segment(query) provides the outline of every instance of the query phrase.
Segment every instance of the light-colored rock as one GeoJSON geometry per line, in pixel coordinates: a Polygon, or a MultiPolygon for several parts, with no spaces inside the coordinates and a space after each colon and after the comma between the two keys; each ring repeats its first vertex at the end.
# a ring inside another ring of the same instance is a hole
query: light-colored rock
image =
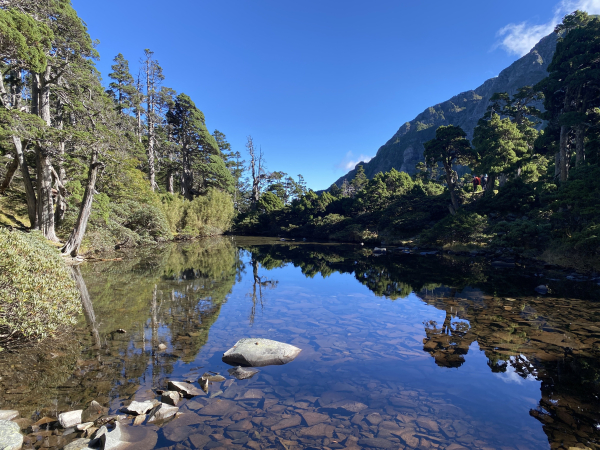
{"type": "Polygon", "coordinates": [[[211,382],[220,382],[225,381],[225,377],[219,374],[214,374],[206,373],[200,378],[211,382]]]}
{"type": "Polygon", "coordinates": [[[296,358],[301,351],[301,349],[291,345],[267,339],[257,338],[242,338],[233,347],[225,352],[222,358],[223,361],[228,364],[254,367],[258,367],[270,365],[282,365],[290,362],[296,358]]]}
{"type": "Polygon", "coordinates": [[[176,406],[179,402],[181,398],[179,392],[175,391],[166,391],[162,393],[161,398],[161,402],[169,405],[176,406]]]}
{"type": "Polygon", "coordinates": [[[58,416],[58,420],[60,424],[63,428],[69,428],[82,423],[82,416],[83,410],[77,410],[75,411],[71,411],[62,413],[58,416]]]}
{"type": "Polygon", "coordinates": [[[164,343],[160,343],[158,346],[158,349],[161,351],[163,351],[167,349],[167,347],[164,343]]]}
{"type": "Polygon", "coordinates": [[[86,430],[91,427],[92,427],[94,423],[92,422],[85,422],[87,423],[83,423],[76,425],[76,429],[80,431],[86,430]]]}
{"type": "Polygon", "coordinates": [[[169,381],[168,385],[168,389],[179,392],[184,398],[189,398],[200,395],[204,395],[204,392],[196,387],[189,383],[183,382],[169,381]]]}
{"type": "Polygon", "coordinates": [[[132,401],[130,405],[126,406],[121,409],[124,412],[135,415],[141,415],[145,414],[152,409],[155,405],[150,401],[146,401],[142,402],[132,401]]]}
{"type": "Polygon", "coordinates": [[[158,409],[154,413],[148,420],[149,423],[154,422],[161,420],[164,420],[174,415],[179,411],[178,407],[165,404],[166,403],[161,403],[158,409]]]}
{"type": "Polygon", "coordinates": [[[19,417],[19,412],[15,410],[0,410],[0,420],[11,420],[15,419],[19,417]]]}
{"type": "Polygon", "coordinates": [[[228,369],[228,373],[232,376],[240,380],[251,378],[258,373],[258,370],[245,368],[240,366],[238,366],[238,367],[230,369],[228,369]]]}
{"type": "Polygon", "coordinates": [[[87,438],[80,438],[71,442],[64,447],[63,450],[91,450],[90,443],[91,445],[91,440],[87,438]]]}
{"type": "Polygon", "coordinates": [[[20,427],[16,423],[6,420],[0,420],[0,449],[5,450],[18,450],[22,448],[24,438],[20,431],[20,427]]]}

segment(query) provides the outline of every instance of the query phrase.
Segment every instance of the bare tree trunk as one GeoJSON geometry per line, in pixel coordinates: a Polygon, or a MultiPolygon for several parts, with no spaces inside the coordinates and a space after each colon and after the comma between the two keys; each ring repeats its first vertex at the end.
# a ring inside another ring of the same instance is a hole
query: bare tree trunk
{"type": "Polygon", "coordinates": [[[580,166],[584,162],[585,158],[585,150],[584,146],[585,134],[585,126],[581,124],[576,127],[575,132],[576,156],[576,167],[580,166]]]}
{"type": "Polygon", "coordinates": [[[94,344],[94,348],[99,349],[102,347],[101,340],[95,315],[92,303],[84,280],[79,266],[71,266],[71,273],[73,278],[80,293],[83,312],[87,323],[91,330],[91,333],[94,344]]]}
{"type": "Polygon", "coordinates": [[[7,171],[4,179],[0,187],[0,195],[4,194],[4,193],[11,183],[15,173],[19,166],[18,160],[15,156],[7,167],[7,171]]]}
{"type": "Polygon", "coordinates": [[[91,211],[98,171],[104,165],[98,161],[98,150],[94,149],[92,155],[88,173],[88,179],[78,217],[73,230],[67,241],[61,250],[62,254],[68,254],[76,257],[86,231],[88,221],[91,211]]]}
{"type": "Polygon", "coordinates": [[[182,166],[180,182],[181,193],[186,199],[190,200],[194,199],[191,190],[192,190],[193,182],[193,176],[191,166],[191,162],[188,148],[184,144],[182,151],[182,166]]]}
{"type": "Polygon", "coordinates": [[[562,125],[560,131],[560,182],[566,182],[568,178],[568,136],[570,129],[569,127],[562,125]]]}
{"type": "Polygon", "coordinates": [[[555,172],[554,177],[555,179],[560,178],[561,163],[560,162],[561,160],[560,151],[556,153],[555,154],[555,172]]]}
{"type": "Polygon", "coordinates": [[[492,175],[489,175],[484,196],[488,196],[493,195],[493,192],[495,187],[496,175],[494,174],[490,174],[492,175]]]}
{"type": "Polygon", "coordinates": [[[33,230],[37,228],[37,203],[35,191],[32,183],[27,164],[23,150],[22,140],[14,135],[12,138],[15,149],[16,157],[19,163],[25,188],[29,220],[30,220],[30,226],[33,230]]]}
{"type": "MultiPolygon", "coordinates": [[[[67,207],[66,198],[67,195],[63,180],[65,175],[62,176],[58,173],[52,167],[52,172],[54,177],[56,188],[57,195],[55,213],[55,225],[57,226],[62,222],[67,207]]],[[[64,173],[64,168],[60,167],[60,171],[64,173]]]]}
{"type": "MultiPolygon", "coordinates": [[[[42,146],[42,144],[36,144],[37,178],[37,185],[38,227],[46,238],[52,241],[58,242],[55,232],[54,215],[54,204],[52,196],[52,163],[49,149],[42,146]]],[[[50,85],[48,81],[51,67],[47,66],[45,73],[35,75],[33,84],[36,88],[38,95],[37,113],[45,121],[48,126],[51,126],[50,105],[50,85]]]]}
{"type": "Polygon", "coordinates": [[[169,169],[167,174],[166,181],[166,190],[171,194],[175,193],[174,192],[174,175],[172,169],[169,169]]]}
{"type": "Polygon", "coordinates": [[[499,186],[502,187],[506,184],[507,180],[507,175],[503,173],[502,173],[498,176],[499,182],[499,186]]]}
{"type": "Polygon", "coordinates": [[[146,86],[147,90],[147,109],[146,114],[148,133],[148,141],[147,154],[149,170],[149,176],[150,186],[153,192],[156,186],[155,177],[155,134],[154,111],[154,81],[151,76],[151,65],[149,61],[146,70],[146,74],[147,82],[146,86]]]}
{"type": "Polygon", "coordinates": [[[448,165],[446,161],[443,162],[445,171],[447,183],[451,198],[452,205],[454,209],[453,216],[458,211],[459,207],[458,199],[457,199],[455,191],[455,185],[452,179],[452,168],[448,165]]]}
{"type": "Polygon", "coordinates": [[[58,239],[55,234],[54,221],[54,205],[52,195],[52,167],[50,158],[39,145],[36,146],[37,166],[37,185],[38,227],[47,239],[58,243],[58,239]]]}

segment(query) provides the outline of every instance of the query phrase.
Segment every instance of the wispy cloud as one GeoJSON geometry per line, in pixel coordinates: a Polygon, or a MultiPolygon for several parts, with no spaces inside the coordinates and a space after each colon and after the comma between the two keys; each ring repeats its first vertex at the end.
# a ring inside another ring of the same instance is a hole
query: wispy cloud
{"type": "Polygon", "coordinates": [[[576,10],[586,11],[590,14],[600,14],[600,0],[562,0],[554,9],[553,17],[546,23],[540,24],[533,24],[529,22],[513,23],[507,25],[498,31],[497,35],[500,39],[497,46],[504,48],[508,53],[522,56],[529,52],[541,38],[551,33],[556,25],[561,22],[564,16],[571,13],[576,10]]]}
{"type": "Polygon", "coordinates": [[[360,162],[369,162],[372,158],[372,156],[368,156],[361,154],[357,157],[355,157],[352,151],[348,151],[344,157],[341,162],[336,165],[336,168],[347,170],[351,170],[360,162]]]}

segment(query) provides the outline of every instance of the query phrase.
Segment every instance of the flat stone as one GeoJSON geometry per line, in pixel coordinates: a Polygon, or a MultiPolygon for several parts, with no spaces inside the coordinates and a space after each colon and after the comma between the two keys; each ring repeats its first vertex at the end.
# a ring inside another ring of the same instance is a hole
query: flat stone
{"type": "Polygon", "coordinates": [[[158,408],[150,418],[148,421],[149,423],[161,420],[164,420],[176,414],[180,408],[162,403],[161,403],[158,408]]]}
{"type": "Polygon", "coordinates": [[[164,343],[160,343],[158,346],[158,349],[161,351],[163,351],[167,349],[167,347],[164,343]]]}
{"type": "Polygon", "coordinates": [[[243,394],[236,397],[236,400],[244,400],[255,399],[259,399],[263,398],[263,392],[257,389],[251,389],[249,390],[244,392],[243,394]]]}
{"type": "Polygon", "coordinates": [[[0,410],[0,420],[12,420],[19,417],[19,412],[15,410],[0,410]]]}
{"type": "Polygon", "coordinates": [[[158,438],[156,431],[149,427],[132,427],[124,426],[117,422],[113,430],[108,431],[106,427],[102,427],[98,432],[99,437],[103,450],[120,450],[124,448],[147,449],[151,449],[155,448],[158,438]]]}
{"type": "Polygon", "coordinates": [[[63,428],[69,428],[82,423],[82,416],[83,410],[78,410],[62,413],[58,416],[58,420],[63,428]]]}
{"type": "Polygon", "coordinates": [[[267,339],[257,338],[242,338],[233,347],[225,352],[222,359],[225,363],[238,366],[254,367],[258,367],[270,365],[282,365],[290,362],[296,358],[301,351],[301,349],[291,345],[267,339]]]}
{"type": "Polygon", "coordinates": [[[129,405],[122,408],[121,410],[130,414],[137,415],[143,415],[150,411],[154,406],[153,402],[149,401],[140,402],[132,401],[129,405]]]}
{"type": "Polygon", "coordinates": [[[85,422],[87,423],[83,423],[76,425],[76,429],[80,431],[86,430],[87,429],[93,426],[95,424],[92,422],[85,422]]]}
{"type": "Polygon", "coordinates": [[[385,439],[381,438],[363,438],[358,441],[359,446],[363,447],[374,448],[391,449],[397,447],[393,443],[385,439]]]}
{"type": "Polygon", "coordinates": [[[239,366],[238,367],[230,369],[228,369],[228,373],[239,380],[247,379],[251,378],[258,373],[258,370],[250,369],[239,366]]]}
{"type": "Polygon", "coordinates": [[[236,423],[228,426],[226,430],[235,431],[247,431],[253,428],[251,421],[247,420],[243,420],[241,421],[236,423]]]}
{"type": "Polygon", "coordinates": [[[181,398],[179,392],[175,391],[166,391],[162,393],[161,398],[161,402],[167,404],[174,406],[177,406],[181,398]]]}
{"type": "Polygon", "coordinates": [[[64,447],[63,450],[91,450],[90,444],[92,440],[85,438],[80,438],[71,442],[64,447]]]}
{"type": "Polygon", "coordinates": [[[212,441],[212,440],[209,436],[202,434],[198,433],[190,436],[189,435],[189,439],[194,446],[194,448],[202,449],[208,443],[212,441]]]}
{"type": "Polygon", "coordinates": [[[196,427],[186,426],[180,426],[176,427],[171,427],[163,429],[164,436],[169,440],[173,442],[181,442],[185,440],[192,434],[196,431],[196,427]]]}
{"type": "Polygon", "coordinates": [[[270,428],[273,431],[275,431],[291,427],[294,427],[300,425],[302,420],[300,416],[298,415],[288,418],[281,420],[270,428]]]}
{"type": "Polygon", "coordinates": [[[22,448],[24,438],[20,431],[20,427],[16,423],[6,420],[0,420],[0,449],[5,450],[17,450],[22,448]]]}
{"type": "Polygon", "coordinates": [[[340,409],[345,411],[349,413],[356,413],[368,408],[365,404],[359,402],[351,401],[338,401],[340,402],[331,403],[324,408],[333,409],[340,409]]]}
{"type": "Polygon", "coordinates": [[[301,435],[315,437],[327,437],[331,438],[333,435],[334,427],[323,423],[301,429],[296,434],[301,435]]]}
{"type": "Polygon", "coordinates": [[[133,426],[141,425],[146,419],[147,417],[146,413],[135,417],[133,424],[133,426]]]}
{"type": "Polygon", "coordinates": [[[203,415],[217,416],[221,416],[237,408],[237,404],[235,402],[228,400],[222,400],[208,405],[198,410],[198,414],[203,415]]]}
{"type": "Polygon", "coordinates": [[[322,414],[314,412],[302,412],[301,414],[308,426],[311,426],[328,421],[329,420],[329,416],[322,414]]]}
{"type": "Polygon", "coordinates": [[[216,374],[212,374],[206,373],[202,375],[201,379],[211,382],[220,382],[225,381],[225,377],[221,376],[223,375],[216,374]]]}
{"type": "Polygon", "coordinates": [[[380,414],[378,413],[374,413],[367,415],[365,419],[371,425],[375,425],[375,426],[381,423],[383,420],[380,414]]]}
{"type": "Polygon", "coordinates": [[[186,382],[169,381],[168,386],[170,390],[179,392],[182,396],[186,398],[191,398],[200,395],[204,395],[204,392],[191,384],[186,382]]]}

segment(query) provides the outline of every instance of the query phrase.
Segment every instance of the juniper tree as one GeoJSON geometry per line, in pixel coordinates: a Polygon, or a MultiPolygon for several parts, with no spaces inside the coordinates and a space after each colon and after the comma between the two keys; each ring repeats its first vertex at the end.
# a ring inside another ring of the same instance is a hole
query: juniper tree
{"type": "Polygon", "coordinates": [[[425,162],[429,167],[433,167],[437,166],[441,163],[444,169],[446,181],[451,198],[452,206],[451,211],[453,215],[459,210],[459,203],[456,194],[456,189],[457,175],[453,168],[456,165],[468,165],[474,161],[474,155],[469,142],[466,138],[466,133],[459,127],[450,125],[439,127],[436,131],[436,137],[424,144],[425,149],[424,154],[425,162]]]}

